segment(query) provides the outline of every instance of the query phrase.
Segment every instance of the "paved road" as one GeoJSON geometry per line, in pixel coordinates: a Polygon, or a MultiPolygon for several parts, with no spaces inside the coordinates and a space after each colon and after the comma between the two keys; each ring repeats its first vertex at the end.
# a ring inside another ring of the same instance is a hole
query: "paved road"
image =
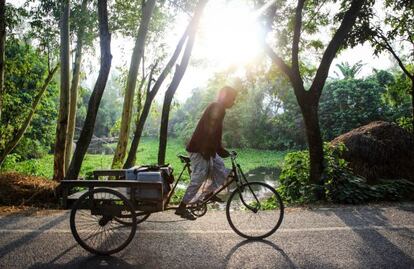
{"type": "Polygon", "coordinates": [[[39,216],[0,216],[0,268],[190,268],[414,268],[414,203],[388,206],[376,206],[306,209],[291,208],[287,210],[283,224],[275,234],[263,241],[245,241],[234,233],[228,225],[223,211],[212,211],[202,218],[192,222],[182,220],[170,212],[159,213],[150,217],[148,221],[140,225],[134,240],[125,250],[111,257],[100,257],[89,254],[76,244],[69,230],[68,211],[50,213],[39,216]]]}

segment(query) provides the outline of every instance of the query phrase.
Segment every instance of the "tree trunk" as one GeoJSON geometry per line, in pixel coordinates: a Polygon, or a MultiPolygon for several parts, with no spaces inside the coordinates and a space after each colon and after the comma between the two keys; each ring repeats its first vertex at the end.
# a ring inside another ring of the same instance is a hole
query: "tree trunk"
{"type": "MultiPolygon", "coordinates": [[[[82,23],[81,22],[77,35],[77,42],[75,59],[72,79],[70,91],[70,99],[69,112],[66,142],[65,165],[65,172],[68,169],[72,152],[72,147],[75,130],[78,90],[80,75],[80,69],[82,58],[82,52],[84,33],[84,23],[82,23]]],[[[84,22],[84,18],[87,4],[88,0],[83,0],[81,6],[81,18],[82,22],[84,22]]]]}
{"type": "Polygon", "coordinates": [[[107,0],[98,0],[98,16],[99,22],[100,44],[101,56],[100,71],[93,91],[88,104],[88,109],[84,124],[74,153],[66,176],[67,179],[77,179],[83,160],[92,137],[97,114],[99,106],[107,81],[111,65],[112,56],[110,46],[111,37],[108,28],[108,23],[107,0]]]}
{"type": "Polygon", "coordinates": [[[411,79],[411,90],[412,112],[412,126],[413,138],[414,136],[414,75],[411,79]]]}
{"type": "Polygon", "coordinates": [[[12,140],[7,143],[2,153],[1,151],[0,160],[0,167],[1,167],[8,154],[13,151],[13,150],[18,144],[25,133],[31,122],[33,118],[33,116],[39,103],[49,84],[52,79],[58,68],[58,66],[57,66],[51,71],[50,71],[44,83],[39,92],[35,98],[33,102],[30,110],[28,115],[20,128],[17,133],[13,136],[12,140]]]}
{"type": "Polygon", "coordinates": [[[0,0],[0,121],[1,119],[3,105],[4,85],[5,60],[5,42],[6,38],[5,23],[5,0],[0,0]]]}
{"type": "Polygon", "coordinates": [[[131,122],[134,94],[137,80],[138,70],[143,53],[145,45],[146,36],[148,31],[148,27],[155,5],[155,0],[148,0],[143,4],[142,13],[143,13],[137,36],[136,41],[131,60],[125,93],[121,123],[120,133],[112,164],[112,168],[120,168],[125,158],[127,148],[129,132],[129,127],[131,122]]]}
{"type": "Polygon", "coordinates": [[[300,100],[300,107],[302,112],[305,125],[305,129],[309,148],[310,164],[310,182],[314,184],[321,184],[321,178],[324,167],[323,166],[323,142],[321,136],[319,123],[318,110],[318,100],[313,104],[307,100],[300,100]]]}
{"type": "Polygon", "coordinates": [[[146,97],[144,105],[142,112],[139,116],[139,119],[136,125],[136,127],[128,156],[123,168],[129,168],[135,165],[137,151],[147,117],[148,117],[153,100],[166,77],[170,72],[174,63],[176,62],[188,35],[188,30],[190,29],[192,21],[190,23],[186,30],[179,41],[173,54],[154,85],[151,91],[147,91],[146,97]]]}
{"type": "Polygon", "coordinates": [[[189,32],[189,36],[187,42],[180,64],[176,66],[176,69],[172,81],[165,94],[162,113],[161,117],[160,136],[158,158],[158,164],[165,164],[165,159],[167,142],[168,130],[169,114],[172,100],[177,89],[184,75],[189,62],[189,61],[194,43],[199,20],[206,4],[208,0],[201,0],[198,4],[194,16],[194,23],[191,28],[189,32]]]}
{"type": "Polygon", "coordinates": [[[69,0],[64,0],[62,3],[62,10],[60,24],[60,55],[61,67],[60,92],[60,103],[59,114],[56,132],[56,139],[54,153],[54,173],[53,178],[58,181],[63,179],[65,175],[65,165],[66,137],[69,111],[70,89],[70,59],[69,36],[69,0]]]}

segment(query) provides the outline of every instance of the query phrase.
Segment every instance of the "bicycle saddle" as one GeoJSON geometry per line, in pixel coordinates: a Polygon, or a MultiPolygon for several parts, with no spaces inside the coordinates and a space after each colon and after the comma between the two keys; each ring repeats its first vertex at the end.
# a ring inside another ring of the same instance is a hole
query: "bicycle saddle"
{"type": "Polygon", "coordinates": [[[187,156],[181,155],[177,155],[177,156],[181,161],[181,162],[185,163],[183,162],[187,163],[190,163],[190,158],[187,156]]]}

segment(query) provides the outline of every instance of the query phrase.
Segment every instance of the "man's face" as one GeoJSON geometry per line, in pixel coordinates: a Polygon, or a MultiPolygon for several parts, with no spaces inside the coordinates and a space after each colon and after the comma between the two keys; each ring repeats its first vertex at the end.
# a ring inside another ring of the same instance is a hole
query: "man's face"
{"type": "Polygon", "coordinates": [[[225,99],[226,100],[225,105],[226,108],[231,108],[234,104],[236,97],[236,95],[230,94],[228,94],[225,99]]]}

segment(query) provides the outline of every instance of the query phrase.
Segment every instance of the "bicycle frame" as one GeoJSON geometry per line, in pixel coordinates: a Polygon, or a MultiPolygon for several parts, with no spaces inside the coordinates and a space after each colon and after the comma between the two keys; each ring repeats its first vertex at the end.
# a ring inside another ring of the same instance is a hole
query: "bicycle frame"
{"type": "MultiPolygon", "coordinates": [[[[236,160],[237,156],[235,153],[230,155],[232,167],[230,174],[233,173],[233,176],[231,180],[227,182],[221,187],[217,190],[209,197],[200,203],[199,202],[198,206],[202,206],[210,201],[211,198],[222,191],[235,181],[236,187],[241,192],[242,185],[248,182],[245,175],[242,170],[240,164],[238,164],[236,160]]],[[[167,199],[166,205],[168,205],[172,196],[175,192],[176,187],[181,179],[184,172],[187,169],[189,175],[191,176],[190,162],[186,162],[176,182],[167,199]]],[[[257,208],[254,208],[244,202],[243,198],[241,197],[242,203],[248,208],[253,211],[257,211],[257,208]]],[[[260,203],[250,186],[249,187],[260,207],[260,203]]],[[[172,209],[176,209],[178,207],[169,207],[164,210],[172,209]]]]}

